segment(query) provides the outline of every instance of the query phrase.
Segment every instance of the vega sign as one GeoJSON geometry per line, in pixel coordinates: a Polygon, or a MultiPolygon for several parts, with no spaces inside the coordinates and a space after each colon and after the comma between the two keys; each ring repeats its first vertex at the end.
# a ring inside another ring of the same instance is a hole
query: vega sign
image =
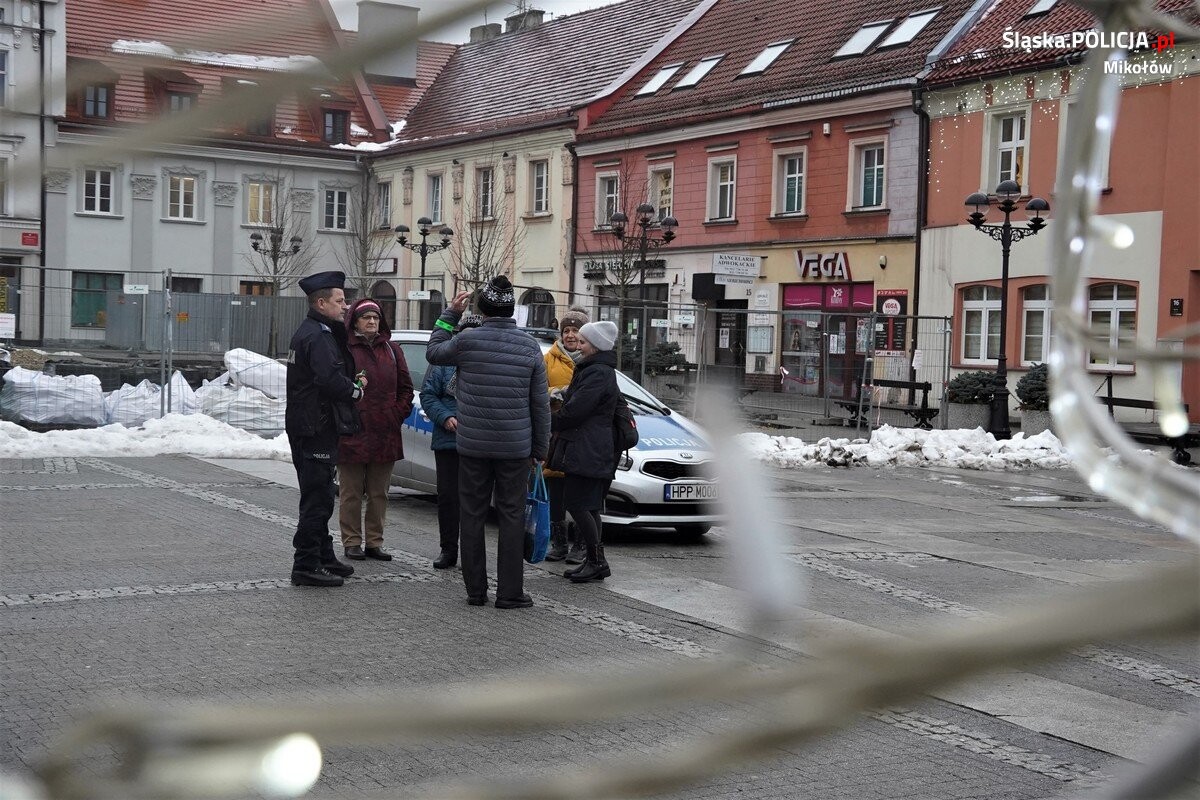
{"type": "Polygon", "coordinates": [[[796,254],[798,275],[801,279],[847,281],[852,281],[847,252],[821,253],[809,251],[797,250],[796,254]]]}

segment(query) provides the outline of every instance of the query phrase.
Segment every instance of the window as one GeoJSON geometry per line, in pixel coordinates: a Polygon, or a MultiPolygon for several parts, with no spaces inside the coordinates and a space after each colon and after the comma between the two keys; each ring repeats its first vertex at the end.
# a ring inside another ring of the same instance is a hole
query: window
{"type": "Polygon", "coordinates": [[[168,175],[167,219],[175,219],[194,220],[198,217],[196,212],[197,180],[196,176],[174,175],[168,175]]]}
{"type": "Polygon", "coordinates": [[[112,103],[111,103],[113,87],[108,85],[88,85],[83,88],[83,116],[93,118],[102,118],[106,119],[111,117],[112,103]]]}
{"type": "Polygon", "coordinates": [[[273,135],[274,131],[274,116],[273,112],[269,112],[263,116],[251,118],[246,122],[245,131],[247,135],[263,137],[269,137],[273,135]]]}
{"type": "Polygon", "coordinates": [[[254,225],[274,225],[274,197],[276,188],[274,183],[259,181],[250,181],[247,185],[247,224],[254,225]]]}
{"type": "Polygon", "coordinates": [[[736,177],[736,162],[732,160],[721,160],[709,162],[709,189],[708,220],[733,220],[735,213],[736,177]]]}
{"type": "Polygon", "coordinates": [[[693,86],[697,84],[724,58],[724,54],[720,55],[707,57],[698,62],[681,80],[677,82],[673,89],[679,89],[693,86]]]}
{"type": "Polygon", "coordinates": [[[326,189],[324,193],[323,228],[333,230],[346,230],[348,226],[347,212],[349,197],[349,191],[342,189],[326,189]]]}
{"type": "Polygon", "coordinates": [[[806,151],[802,149],[797,151],[778,153],[776,157],[776,183],[775,214],[803,214],[805,210],[804,201],[806,157],[806,151]]]}
{"type": "Polygon", "coordinates": [[[793,40],[788,40],[770,44],[743,69],[740,75],[758,74],[763,72],[789,47],[793,40]]]}
{"type": "Polygon", "coordinates": [[[8,214],[8,161],[0,157],[0,217],[8,214]]]}
{"type": "Polygon", "coordinates": [[[882,21],[869,23],[862,26],[832,57],[836,58],[859,55],[865,52],[879,37],[893,21],[890,19],[882,21]]]}
{"type": "Polygon", "coordinates": [[[533,214],[544,214],[549,212],[549,165],[547,160],[538,160],[530,162],[530,182],[531,200],[530,207],[533,214]]]}
{"type": "Polygon", "coordinates": [[[270,282],[243,280],[239,282],[239,294],[243,295],[262,296],[268,296],[274,294],[273,286],[270,282]]]}
{"type": "Polygon", "coordinates": [[[106,314],[107,302],[106,291],[120,291],[123,287],[124,276],[120,273],[72,272],[71,323],[73,327],[104,327],[106,323],[106,314]]]}
{"type": "Polygon", "coordinates": [[[1037,0],[1025,16],[1026,18],[1037,15],[1047,13],[1053,9],[1057,3],[1057,0],[1037,0]]]}
{"type": "Polygon", "coordinates": [[[673,204],[673,167],[662,167],[651,170],[650,176],[650,195],[647,201],[655,206],[657,219],[661,221],[672,214],[673,204]]]}
{"type": "Polygon", "coordinates": [[[82,210],[90,213],[109,214],[114,214],[114,173],[111,169],[87,168],[84,171],[83,198],[82,210]]]}
{"type": "Polygon", "coordinates": [[[615,174],[602,174],[597,176],[597,199],[596,204],[597,214],[596,223],[597,227],[609,227],[612,216],[620,210],[620,184],[619,177],[615,174]]]}
{"type": "Polygon", "coordinates": [[[172,276],[170,280],[170,292],[177,293],[200,294],[202,290],[202,278],[196,277],[182,277],[172,276]]]}
{"type": "Polygon", "coordinates": [[[329,143],[342,144],[348,142],[349,112],[340,110],[322,110],[323,117],[322,140],[329,143]]]}
{"type": "Polygon", "coordinates": [[[980,362],[997,360],[999,353],[999,343],[1001,296],[999,287],[982,285],[965,288],[962,293],[963,323],[962,360],[980,362]]]}
{"type": "Polygon", "coordinates": [[[491,219],[494,215],[494,171],[492,167],[476,170],[477,191],[476,193],[477,205],[476,219],[491,219]]]}
{"type": "Polygon", "coordinates": [[[391,230],[391,208],[392,186],[391,182],[380,182],[377,189],[378,195],[378,217],[377,222],[379,230],[391,230]]]}
{"type": "Polygon", "coordinates": [[[167,103],[167,109],[169,113],[182,113],[191,110],[195,100],[195,96],[191,94],[175,92],[169,92],[166,97],[167,103]]]}
{"type": "Polygon", "coordinates": [[[886,141],[873,141],[853,143],[851,161],[853,172],[851,185],[852,190],[850,210],[881,208],[885,205],[886,166],[885,159],[886,141]]]}
{"type": "Polygon", "coordinates": [[[940,9],[933,9],[909,15],[879,46],[883,48],[909,43],[932,21],[940,9]]]}
{"type": "Polygon", "coordinates": [[[428,176],[428,215],[433,222],[439,222],[443,221],[442,210],[443,206],[442,202],[443,194],[443,176],[440,174],[432,174],[428,176]]]}
{"type": "Polygon", "coordinates": [[[1026,111],[999,113],[992,118],[991,133],[994,151],[990,160],[992,165],[986,190],[990,192],[1002,181],[1011,180],[1023,185],[1023,167],[1026,156],[1026,111]]]}
{"type": "Polygon", "coordinates": [[[1023,294],[1023,322],[1022,365],[1033,365],[1047,362],[1053,341],[1052,312],[1052,303],[1049,297],[1049,286],[1044,284],[1025,287],[1023,294]]]}
{"type": "Polygon", "coordinates": [[[5,106],[6,95],[5,95],[8,82],[8,51],[0,50],[0,107],[5,106]]]}
{"type": "Polygon", "coordinates": [[[683,65],[677,64],[661,68],[637,93],[637,96],[649,95],[658,91],[683,65]]]}
{"type": "MultiPolygon", "coordinates": [[[[1096,344],[1112,348],[1126,348],[1133,347],[1136,329],[1136,287],[1124,284],[1104,283],[1089,287],[1088,320],[1091,337],[1096,344]]],[[[1128,356],[1096,352],[1089,355],[1089,367],[1119,371],[1132,371],[1134,365],[1128,356]]]]}

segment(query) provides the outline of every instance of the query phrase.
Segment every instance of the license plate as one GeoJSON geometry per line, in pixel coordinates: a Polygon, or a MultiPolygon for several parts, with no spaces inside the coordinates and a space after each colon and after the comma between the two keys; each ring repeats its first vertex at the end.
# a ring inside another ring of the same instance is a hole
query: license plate
{"type": "Polygon", "coordinates": [[[677,501],[691,502],[712,500],[718,499],[718,485],[714,483],[672,483],[664,486],[664,501],[668,502],[677,501]]]}

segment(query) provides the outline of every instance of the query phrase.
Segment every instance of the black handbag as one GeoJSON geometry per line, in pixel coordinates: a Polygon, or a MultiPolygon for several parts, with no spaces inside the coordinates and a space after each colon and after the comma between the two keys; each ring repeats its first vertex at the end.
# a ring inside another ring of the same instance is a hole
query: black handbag
{"type": "Polygon", "coordinates": [[[566,450],[567,443],[557,432],[551,435],[545,465],[548,469],[559,472],[565,472],[566,450]]]}

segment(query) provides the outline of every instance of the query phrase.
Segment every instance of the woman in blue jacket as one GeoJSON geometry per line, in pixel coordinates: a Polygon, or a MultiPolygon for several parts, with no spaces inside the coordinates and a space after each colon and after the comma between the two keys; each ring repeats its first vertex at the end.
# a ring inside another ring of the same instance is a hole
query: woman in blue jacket
{"type": "MultiPolygon", "coordinates": [[[[456,368],[452,366],[431,366],[424,381],[420,395],[422,410],[433,424],[431,447],[435,456],[440,555],[433,563],[435,569],[448,569],[457,565],[460,519],[458,476],[457,430],[456,368]]],[[[460,320],[456,330],[479,326],[481,320],[476,314],[465,314],[460,320]]]]}

